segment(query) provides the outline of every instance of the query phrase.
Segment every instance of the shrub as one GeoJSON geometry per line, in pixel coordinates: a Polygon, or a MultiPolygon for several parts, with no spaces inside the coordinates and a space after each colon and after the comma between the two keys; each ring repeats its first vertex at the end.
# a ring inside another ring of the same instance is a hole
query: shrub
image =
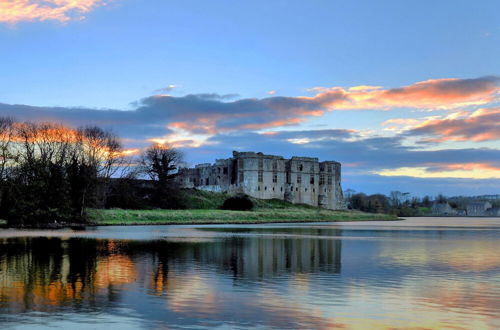
{"type": "Polygon", "coordinates": [[[252,210],[254,206],[254,204],[252,200],[246,195],[238,195],[236,196],[230,197],[225,200],[222,206],[222,209],[229,210],[238,210],[245,211],[252,210]]]}

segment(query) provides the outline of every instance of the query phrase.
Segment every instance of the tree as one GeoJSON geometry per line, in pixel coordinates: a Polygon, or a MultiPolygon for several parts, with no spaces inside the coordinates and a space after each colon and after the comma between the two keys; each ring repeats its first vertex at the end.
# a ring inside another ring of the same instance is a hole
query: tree
{"type": "Polygon", "coordinates": [[[183,159],[183,153],[169,145],[163,144],[154,144],[146,149],[141,156],[140,163],[141,173],[151,179],[154,183],[153,202],[157,207],[166,208],[177,208],[183,205],[178,192],[178,188],[174,179],[176,175],[179,165],[183,159]]]}
{"type": "Polygon", "coordinates": [[[105,184],[116,171],[122,157],[120,140],[114,135],[97,127],[89,127],[76,130],[56,123],[15,122],[10,119],[0,118],[0,217],[7,219],[10,225],[28,226],[53,224],[55,222],[85,222],[85,210],[89,205],[105,199],[106,195],[105,184]]]}
{"type": "Polygon", "coordinates": [[[391,191],[390,194],[390,203],[392,207],[396,207],[396,208],[401,206],[402,192],[398,191],[391,191]]]}
{"type": "Polygon", "coordinates": [[[183,155],[180,151],[166,144],[154,144],[147,148],[143,153],[140,162],[142,173],[150,177],[151,180],[160,182],[166,184],[171,182],[174,173],[176,173],[178,166],[182,161],[183,155]]]}
{"type": "Polygon", "coordinates": [[[7,167],[9,162],[13,161],[15,156],[12,146],[14,137],[14,119],[7,117],[0,117],[0,183],[5,180],[7,167]]]}
{"type": "Polygon", "coordinates": [[[110,131],[103,130],[102,128],[95,126],[88,126],[77,129],[80,149],[80,160],[75,161],[80,165],[72,165],[81,168],[78,171],[85,175],[82,180],[75,179],[79,186],[83,200],[81,204],[83,209],[88,202],[97,207],[104,207],[106,204],[106,199],[109,194],[110,188],[110,180],[125,164],[125,158],[123,155],[123,147],[118,137],[110,131]]]}
{"type": "Polygon", "coordinates": [[[437,198],[435,199],[437,203],[446,203],[447,201],[447,199],[443,194],[439,193],[441,194],[437,194],[439,195],[435,197],[437,198]]]}

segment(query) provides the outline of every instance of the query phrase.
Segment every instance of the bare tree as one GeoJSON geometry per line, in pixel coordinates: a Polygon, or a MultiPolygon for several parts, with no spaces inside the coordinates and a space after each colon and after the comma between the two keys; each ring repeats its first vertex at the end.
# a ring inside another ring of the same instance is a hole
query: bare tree
{"type": "Polygon", "coordinates": [[[14,119],[7,117],[0,117],[0,183],[5,180],[6,172],[7,167],[10,161],[14,160],[15,156],[14,152],[12,148],[14,137],[14,119]]]}
{"type": "Polygon", "coordinates": [[[160,144],[156,144],[147,148],[143,153],[140,159],[141,172],[151,178],[149,179],[166,184],[170,182],[177,170],[179,165],[183,159],[183,154],[178,150],[168,145],[160,144]]]}
{"type": "Polygon", "coordinates": [[[119,139],[116,135],[109,131],[106,131],[96,126],[92,126],[78,129],[78,135],[81,140],[83,161],[88,165],[96,169],[98,177],[109,179],[110,178],[119,171],[120,167],[124,161],[123,153],[122,152],[123,148],[119,139]]]}

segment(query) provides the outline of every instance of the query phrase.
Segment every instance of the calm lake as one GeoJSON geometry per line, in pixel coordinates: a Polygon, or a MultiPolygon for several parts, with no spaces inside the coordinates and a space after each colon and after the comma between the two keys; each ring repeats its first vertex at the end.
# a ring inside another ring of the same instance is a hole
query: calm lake
{"type": "Polygon", "coordinates": [[[448,219],[436,226],[424,221],[412,220],[393,223],[334,223],[261,225],[161,226],[100,227],[83,231],[24,231],[0,230],[0,328],[15,328],[112,329],[216,327],[227,328],[333,328],[415,328],[500,329],[500,220],[470,224],[471,218],[465,226],[448,219]]]}

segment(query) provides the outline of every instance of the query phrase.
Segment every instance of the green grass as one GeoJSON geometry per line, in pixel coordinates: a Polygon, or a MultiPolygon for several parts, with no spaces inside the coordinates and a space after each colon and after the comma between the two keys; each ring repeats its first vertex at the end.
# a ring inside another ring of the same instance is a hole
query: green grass
{"type": "Polygon", "coordinates": [[[431,213],[431,208],[429,207],[418,207],[417,212],[418,214],[422,215],[426,215],[431,213]]]}
{"type": "Polygon", "coordinates": [[[224,201],[229,195],[225,193],[218,193],[187,189],[181,191],[190,208],[185,210],[157,210],[91,209],[88,212],[91,222],[100,225],[138,225],[161,224],[185,224],[252,223],[290,222],[347,221],[392,220],[397,220],[396,216],[381,214],[375,214],[356,211],[338,211],[326,210],[307,205],[294,204],[281,200],[262,200],[252,198],[255,206],[252,211],[232,211],[220,209],[224,201]]]}
{"type": "Polygon", "coordinates": [[[396,220],[395,216],[380,214],[374,214],[355,211],[342,211],[320,210],[308,208],[292,207],[279,209],[267,208],[257,208],[252,211],[233,211],[214,209],[167,210],[131,210],[115,209],[101,210],[93,209],[88,211],[92,222],[98,225],[129,225],[164,224],[205,224],[210,223],[214,224],[227,223],[256,223],[289,222],[344,221],[396,220]]]}

